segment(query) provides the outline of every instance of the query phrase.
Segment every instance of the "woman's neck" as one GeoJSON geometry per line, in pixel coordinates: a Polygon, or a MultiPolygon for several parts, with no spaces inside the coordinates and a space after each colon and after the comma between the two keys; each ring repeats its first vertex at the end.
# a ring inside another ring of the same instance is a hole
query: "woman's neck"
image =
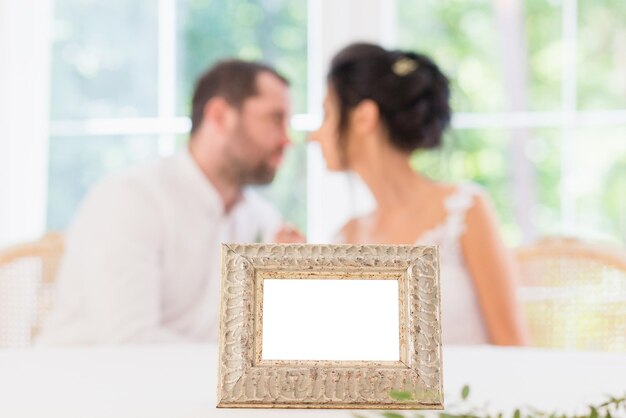
{"type": "Polygon", "coordinates": [[[377,203],[377,210],[378,214],[394,212],[394,208],[400,208],[415,205],[415,194],[428,185],[428,180],[418,173],[414,171],[410,165],[409,158],[405,153],[389,147],[382,147],[372,152],[363,155],[351,162],[351,169],[359,175],[368,186],[377,203]]]}

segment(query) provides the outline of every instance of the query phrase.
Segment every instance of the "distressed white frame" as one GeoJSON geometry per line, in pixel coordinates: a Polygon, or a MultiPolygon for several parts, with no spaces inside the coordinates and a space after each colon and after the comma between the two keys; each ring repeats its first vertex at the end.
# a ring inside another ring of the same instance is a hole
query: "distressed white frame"
{"type": "Polygon", "coordinates": [[[443,409],[439,271],[438,247],[432,246],[381,245],[240,244],[222,244],[222,292],[219,339],[218,407],[241,408],[443,409]],[[263,284],[265,279],[398,280],[399,328],[400,352],[398,361],[348,361],[262,360],[263,300],[263,284]],[[398,400],[391,395],[393,390],[412,392],[412,399],[398,400]]]}

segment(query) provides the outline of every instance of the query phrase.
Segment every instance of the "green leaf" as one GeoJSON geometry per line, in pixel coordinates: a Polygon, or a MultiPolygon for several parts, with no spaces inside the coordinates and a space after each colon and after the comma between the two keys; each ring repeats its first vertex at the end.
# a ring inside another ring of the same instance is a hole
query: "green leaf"
{"type": "Polygon", "coordinates": [[[521,414],[520,409],[517,409],[514,411],[513,418],[521,418],[521,414]]]}
{"type": "Polygon", "coordinates": [[[397,400],[402,401],[407,400],[411,400],[413,399],[413,395],[412,393],[408,391],[404,391],[396,390],[393,389],[389,391],[389,396],[394,399],[397,400]]]}
{"type": "Polygon", "coordinates": [[[390,412],[384,412],[382,415],[386,418],[407,418],[403,415],[395,412],[390,412]]]}
{"type": "Polygon", "coordinates": [[[464,385],[461,392],[461,396],[463,400],[466,400],[468,398],[470,391],[470,389],[468,385],[464,385]]]}
{"type": "Polygon", "coordinates": [[[598,418],[598,412],[596,408],[594,407],[589,407],[591,408],[591,412],[589,418],[598,418]]]}

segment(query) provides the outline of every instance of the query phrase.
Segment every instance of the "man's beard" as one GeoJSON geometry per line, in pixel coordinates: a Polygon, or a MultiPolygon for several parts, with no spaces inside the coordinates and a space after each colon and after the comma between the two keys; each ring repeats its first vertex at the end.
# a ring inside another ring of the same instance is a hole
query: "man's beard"
{"type": "MultiPolygon", "coordinates": [[[[279,152],[279,150],[275,150],[254,162],[250,161],[250,153],[254,154],[255,150],[250,145],[254,143],[250,137],[247,130],[240,121],[234,132],[230,144],[232,145],[225,150],[227,165],[225,169],[228,177],[241,186],[248,185],[264,185],[272,182],[276,173],[276,169],[270,165],[268,161],[275,152],[279,152]],[[249,155],[242,155],[242,150],[246,150],[249,155]]],[[[256,154],[251,156],[255,158],[256,154]]]]}
{"type": "Polygon", "coordinates": [[[249,170],[240,177],[241,184],[262,185],[268,184],[272,182],[277,171],[268,165],[264,161],[260,161],[255,167],[249,168],[249,170]]]}

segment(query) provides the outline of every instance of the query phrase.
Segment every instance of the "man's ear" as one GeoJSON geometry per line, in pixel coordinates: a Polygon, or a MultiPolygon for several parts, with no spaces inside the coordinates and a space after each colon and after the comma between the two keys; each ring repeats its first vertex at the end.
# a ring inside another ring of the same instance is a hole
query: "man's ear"
{"type": "Polygon", "coordinates": [[[225,130],[228,125],[229,127],[230,120],[233,116],[232,113],[233,109],[223,97],[214,97],[205,104],[203,111],[203,121],[211,124],[216,129],[221,131],[225,130]]]}
{"type": "Polygon", "coordinates": [[[351,128],[360,134],[367,134],[378,128],[380,117],[380,113],[379,108],[375,101],[369,99],[365,99],[360,102],[353,110],[351,113],[351,128]]]}

